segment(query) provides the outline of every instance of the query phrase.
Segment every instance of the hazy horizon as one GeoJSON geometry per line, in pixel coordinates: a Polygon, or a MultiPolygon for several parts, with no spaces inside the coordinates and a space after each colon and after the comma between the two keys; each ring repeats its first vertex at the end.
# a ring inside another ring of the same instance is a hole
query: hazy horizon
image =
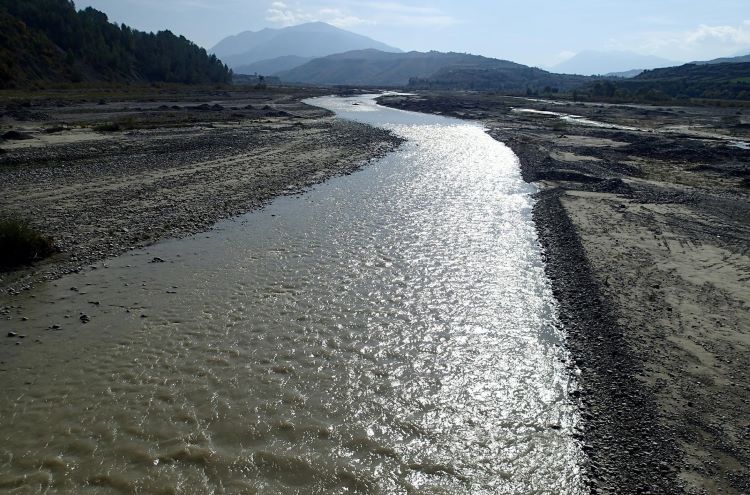
{"type": "Polygon", "coordinates": [[[465,52],[511,60],[529,65],[550,67],[584,51],[628,51],[683,62],[750,53],[750,15],[746,0],[719,0],[710,3],[679,0],[663,0],[656,5],[646,0],[571,0],[566,3],[532,0],[520,4],[508,1],[477,0],[465,2],[460,6],[446,0],[417,1],[318,0],[309,2],[261,0],[163,0],[158,3],[145,0],[88,0],[76,2],[78,8],[93,7],[106,13],[111,21],[148,31],[167,29],[187,37],[208,50],[225,37],[244,31],[276,28],[314,21],[322,21],[406,50],[431,50],[465,52]]]}

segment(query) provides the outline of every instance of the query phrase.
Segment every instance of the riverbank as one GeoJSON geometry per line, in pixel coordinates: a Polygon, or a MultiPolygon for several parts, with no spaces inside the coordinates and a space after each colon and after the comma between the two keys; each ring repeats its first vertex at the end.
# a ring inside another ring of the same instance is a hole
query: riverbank
{"type": "Polygon", "coordinates": [[[60,253],[29,268],[0,275],[0,290],[15,292],[66,273],[88,269],[106,258],[165,239],[208,230],[218,220],[256,209],[278,195],[293,194],[333,176],[351,173],[368,161],[395,148],[401,141],[384,131],[334,118],[332,113],[300,102],[321,93],[313,90],[197,90],[189,92],[172,89],[128,93],[54,92],[32,98],[12,93],[1,95],[2,115],[0,134],[7,137],[0,141],[0,211],[11,217],[28,219],[40,232],[53,238],[60,253]]]}
{"type": "Polygon", "coordinates": [[[750,198],[748,186],[750,151],[738,147],[750,140],[746,110],[559,103],[477,94],[446,93],[380,98],[388,106],[482,121],[495,138],[509,145],[520,158],[524,178],[542,187],[533,215],[547,256],[547,270],[553,284],[582,387],[580,399],[586,428],[584,447],[589,456],[592,488],[598,493],[747,493],[750,489],[750,424],[745,413],[750,402],[750,253],[750,198]],[[606,123],[600,127],[581,125],[548,112],[562,113],[606,123]]]}

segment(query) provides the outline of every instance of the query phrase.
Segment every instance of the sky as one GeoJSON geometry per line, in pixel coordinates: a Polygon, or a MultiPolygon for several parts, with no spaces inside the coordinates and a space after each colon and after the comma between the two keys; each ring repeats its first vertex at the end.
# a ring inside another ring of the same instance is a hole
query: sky
{"type": "Polygon", "coordinates": [[[613,51],[631,51],[647,55],[654,55],[678,62],[709,59],[750,53],[750,0],[384,0],[76,0],[77,8],[91,6],[106,13],[112,21],[147,31],[169,30],[183,35],[209,50],[226,36],[267,27],[277,28],[312,21],[323,21],[406,50],[432,50],[464,52],[511,60],[533,66],[550,67],[584,50],[613,51]]]}

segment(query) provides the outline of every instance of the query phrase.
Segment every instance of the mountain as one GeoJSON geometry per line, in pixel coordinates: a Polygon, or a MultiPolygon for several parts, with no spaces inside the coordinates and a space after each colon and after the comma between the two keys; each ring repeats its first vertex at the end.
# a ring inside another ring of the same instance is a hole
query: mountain
{"type": "Polygon", "coordinates": [[[70,0],[0,0],[0,88],[23,86],[35,81],[60,82],[103,81],[112,82],[131,82],[224,83],[231,81],[231,71],[214,56],[209,56],[206,51],[183,37],[164,31],[155,34],[142,32],[109,22],[105,14],[90,7],[78,12],[70,0]]]}
{"type": "MultiPolygon", "coordinates": [[[[233,68],[243,68],[257,62],[292,56],[310,59],[354,50],[375,49],[387,52],[400,52],[400,50],[367,37],[343,30],[322,22],[315,22],[279,29],[264,29],[257,32],[248,31],[223,39],[211,51],[233,68]]],[[[269,61],[265,63],[273,68],[269,61]]]]}
{"type": "Polygon", "coordinates": [[[569,59],[552,67],[553,72],[568,74],[596,75],[631,71],[635,69],[644,70],[679,65],[679,63],[658,57],[638,54],[633,52],[621,51],[610,51],[606,52],[592,51],[584,51],[569,59]]]}
{"type": "Polygon", "coordinates": [[[707,65],[727,63],[750,63],[750,54],[743,55],[734,57],[726,57],[705,61],[697,61],[692,63],[698,65],[707,65]]]}
{"type": "Polygon", "coordinates": [[[375,86],[456,89],[497,89],[524,91],[530,87],[542,89],[546,86],[558,86],[565,81],[576,80],[579,84],[588,79],[581,76],[561,76],[508,61],[461,53],[421,52],[391,53],[374,50],[360,50],[315,59],[299,67],[277,74],[282,81],[309,84],[328,85],[375,86]]]}
{"type": "Polygon", "coordinates": [[[299,67],[277,74],[282,81],[300,83],[323,85],[406,86],[411,78],[428,76],[448,66],[465,66],[482,67],[513,66],[524,67],[519,64],[473,55],[456,53],[424,52],[393,53],[370,49],[348,52],[315,59],[299,67]]]}
{"type": "Polygon", "coordinates": [[[293,55],[289,55],[266,60],[262,60],[248,65],[243,65],[239,66],[234,69],[235,73],[240,74],[252,74],[273,75],[279,72],[286,71],[302,65],[312,60],[312,57],[302,57],[293,55]]]}

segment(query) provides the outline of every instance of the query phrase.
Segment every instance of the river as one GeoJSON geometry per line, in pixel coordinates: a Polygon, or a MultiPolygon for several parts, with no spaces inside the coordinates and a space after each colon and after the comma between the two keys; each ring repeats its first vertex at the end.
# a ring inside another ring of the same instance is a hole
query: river
{"type": "Polygon", "coordinates": [[[263,209],[220,224],[207,233],[162,243],[106,261],[105,265],[39,287],[12,299],[15,330],[29,335],[17,346],[5,341],[0,351],[0,489],[16,493],[95,493],[278,494],[311,493],[582,494],[584,457],[573,435],[580,419],[567,394],[575,385],[566,367],[566,352],[531,215],[534,187],[522,181],[516,156],[474,123],[378,107],[371,96],[317,99],[312,102],[346,118],[385,127],[407,139],[404,146],[351,175],[330,180],[301,195],[279,198],[263,209]]]}

